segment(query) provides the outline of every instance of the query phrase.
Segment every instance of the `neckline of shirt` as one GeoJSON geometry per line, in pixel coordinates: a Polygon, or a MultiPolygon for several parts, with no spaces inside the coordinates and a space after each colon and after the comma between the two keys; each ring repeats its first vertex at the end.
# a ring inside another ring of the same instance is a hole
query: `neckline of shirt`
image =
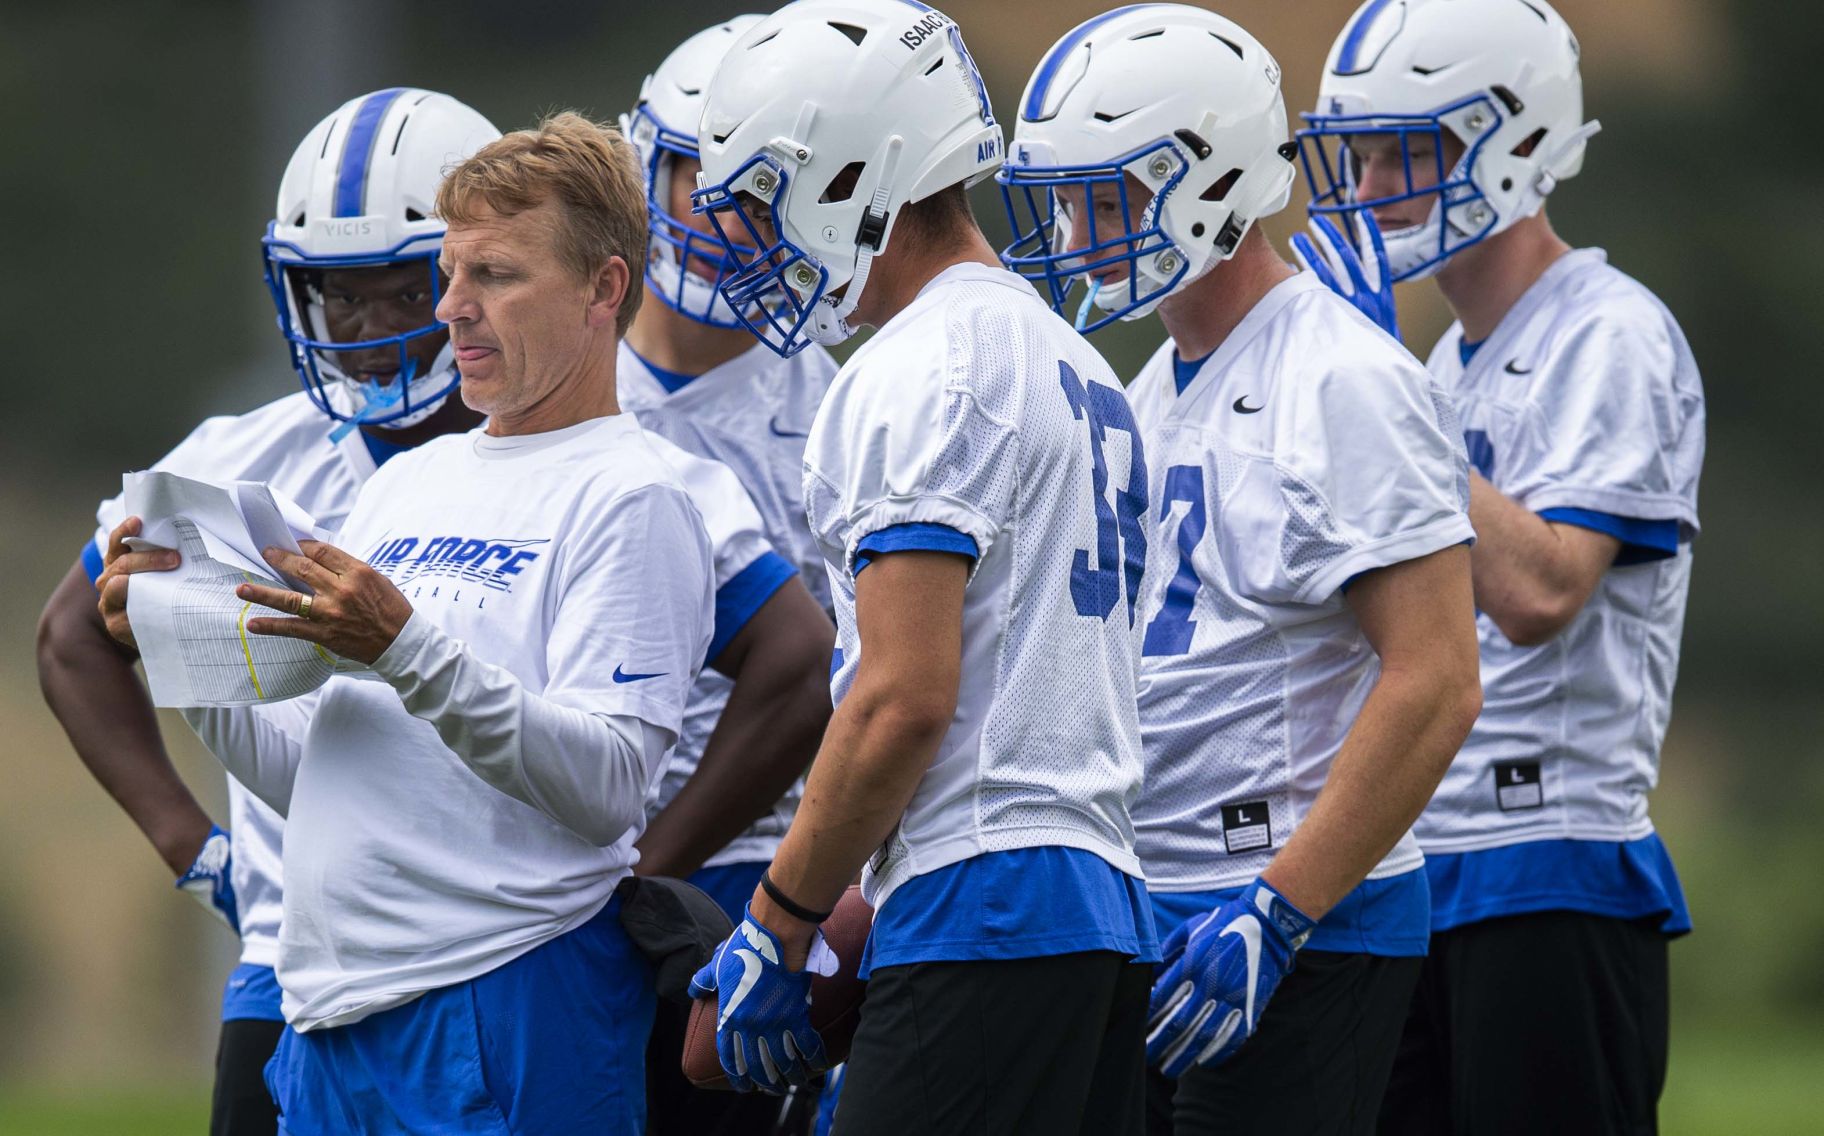
{"type": "MultiPolygon", "coordinates": [[[[1250,342],[1298,296],[1315,288],[1325,288],[1311,273],[1301,271],[1280,282],[1263,295],[1223,341],[1199,362],[1197,374],[1179,390],[1175,401],[1180,402],[1208,376],[1227,366],[1250,342]]],[[[1179,361],[1176,345],[1169,340],[1171,361],[1175,364],[1179,361]]]]}
{"type": "Polygon", "coordinates": [[[631,415],[624,413],[588,419],[556,430],[531,434],[496,436],[487,434],[484,429],[478,429],[470,435],[473,452],[480,458],[491,460],[513,459],[544,451],[595,431],[622,433],[638,429],[637,421],[631,415]]]}
{"type": "Polygon", "coordinates": [[[728,360],[711,368],[675,389],[670,388],[657,374],[657,369],[624,340],[619,344],[625,355],[638,364],[662,391],[662,402],[675,403],[710,396],[701,392],[713,389],[737,376],[752,376],[765,368],[750,363],[757,353],[764,353],[763,364],[776,360],[782,363],[771,349],[757,338],[748,349],[728,360]]]}
{"type": "MultiPolygon", "coordinates": [[[[1471,358],[1462,364],[1464,374],[1479,367],[1486,370],[1488,360],[1506,352],[1493,350],[1499,344],[1503,344],[1530,321],[1564,277],[1584,267],[1606,262],[1606,251],[1600,248],[1574,248],[1555,259],[1503,315],[1493,331],[1476,345],[1471,358]]],[[[1463,341],[1463,329],[1460,321],[1452,325],[1459,347],[1463,341]]]]}

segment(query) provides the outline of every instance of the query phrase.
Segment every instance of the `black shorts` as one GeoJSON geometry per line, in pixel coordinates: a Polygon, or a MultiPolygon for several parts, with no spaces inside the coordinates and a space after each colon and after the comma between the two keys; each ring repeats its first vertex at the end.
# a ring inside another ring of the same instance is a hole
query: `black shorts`
{"type": "Polygon", "coordinates": [[[1547,912],[1477,922],[1434,935],[1383,1108],[1380,1131],[1393,1136],[1532,1134],[1652,1133],[1657,1129],[1657,1102],[1665,1080],[1668,1043],[1667,949],[1658,918],[1631,921],[1573,912],[1547,912]]]}
{"type": "Polygon", "coordinates": [[[996,1136],[1138,1136],[1143,1126],[1144,1032],[1152,968],[1111,952],[1086,952],[1028,959],[919,963],[874,969],[835,1115],[835,1136],[943,1136],[950,1133],[992,1133],[996,1136]]]}
{"type": "Polygon", "coordinates": [[[223,1022],[219,1036],[210,1123],[210,1136],[273,1136],[277,1132],[278,1112],[264,1079],[264,1067],[272,1057],[285,1028],[285,1023],[253,1019],[236,1019],[223,1022]]]}
{"type": "Polygon", "coordinates": [[[1222,1065],[1192,1068],[1175,1082],[1154,1070],[1149,1071],[1147,1136],[1198,1136],[1260,1132],[1311,1134],[1372,1134],[1400,1035],[1423,959],[1308,950],[1301,953],[1261,1015],[1257,1032],[1222,1065]]]}

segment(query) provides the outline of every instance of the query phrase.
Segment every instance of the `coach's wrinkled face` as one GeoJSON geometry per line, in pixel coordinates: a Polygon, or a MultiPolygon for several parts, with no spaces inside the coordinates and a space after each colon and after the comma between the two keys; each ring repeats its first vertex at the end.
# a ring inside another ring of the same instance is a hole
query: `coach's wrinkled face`
{"type": "Polygon", "coordinates": [[[592,366],[605,334],[612,338],[615,316],[624,295],[605,296],[607,272],[585,279],[560,255],[561,205],[551,200],[509,216],[479,204],[470,223],[449,225],[440,262],[449,279],[448,288],[437,307],[437,317],[449,325],[465,404],[495,419],[489,429],[527,415],[592,366]]]}

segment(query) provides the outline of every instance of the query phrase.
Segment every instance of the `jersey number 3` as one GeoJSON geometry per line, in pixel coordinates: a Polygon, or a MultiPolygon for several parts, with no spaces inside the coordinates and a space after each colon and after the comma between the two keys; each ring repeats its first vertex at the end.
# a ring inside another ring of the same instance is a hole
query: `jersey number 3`
{"type": "Polygon", "coordinates": [[[1106,620],[1125,594],[1128,622],[1131,627],[1146,557],[1147,480],[1142,442],[1129,405],[1121,392],[1098,383],[1084,383],[1068,363],[1059,361],[1060,383],[1076,419],[1087,419],[1093,464],[1092,484],[1096,522],[1095,567],[1091,567],[1091,550],[1075,549],[1069,582],[1076,611],[1083,616],[1106,620]],[[1110,430],[1124,432],[1130,440],[1127,482],[1110,503],[1108,463],[1105,454],[1105,439],[1110,430]]]}

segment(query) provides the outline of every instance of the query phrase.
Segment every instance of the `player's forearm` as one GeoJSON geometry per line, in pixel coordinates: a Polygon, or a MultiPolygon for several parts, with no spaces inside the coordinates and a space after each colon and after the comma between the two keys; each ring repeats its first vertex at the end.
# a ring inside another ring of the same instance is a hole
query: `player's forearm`
{"type": "Polygon", "coordinates": [[[759,643],[744,657],[729,699],[699,761],[698,768],[663,811],[652,819],[640,840],[639,873],[687,876],[775,806],[809,764],[831,716],[828,680],[829,642],[822,636],[810,636],[805,642],[781,644],[778,650],[759,643]]]}
{"type": "Polygon", "coordinates": [[[1343,745],[1309,814],[1263,875],[1272,886],[1313,919],[1321,919],[1382,860],[1417,819],[1473,724],[1480,707],[1480,690],[1475,668],[1452,667],[1442,658],[1434,664],[1409,669],[1384,668],[1343,745]]]}
{"type": "Polygon", "coordinates": [[[656,768],[674,737],[631,716],[597,714],[555,703],[529,691],[511,672],[478,659],[466,646],[415,614],[373,667],[398,693],[407,711],[431,724],[444,742],[477,776],[500,791],[533,807],[600,847],[612,844],[642,819],[649,772],[656,768]]]}
{"type": "Polygon", "coordinates": [[[1578,570],[1577,560],[1555,526],[1497,489],[1478,474],[1472,473],[1470,517],[1478,539],[1471,551],[1472,583],[1477,608],[1488,613],[1500,629],[1515,643],[1542,642],[1564,626],[1588,598],[1589,590],[1578,570]]]}
{"type": "MultiPolygon", "coordinates": [[[[828,732],[813,766],[798,813],[769,870],[774,883],[798,904],[820,911],[830,911],[867,861],[893,831],[934,758],[954,711],[954,694],[947,712],[937,702],[896,697],[890,683],[868,684],[860,677],[831,719],[828,732]]],[[[756,913],[790,946],[808,946],[810,929],[775,925],[765,895],[756,892],[756,913]],[[794,929],[803,933],[794,944],[794,929]]]]}
{"type": "Polygon", "coordinates": [[[37,633],[37,663],[42,693],[86,768],[145,835],[175,876],[190,868],[212,827],[211,820],[179,777],[161,740],[154,708],[129,654],[109,637],[96,610],[96,592],[79,564],[61,581],[42,614],[37,633]]]}

